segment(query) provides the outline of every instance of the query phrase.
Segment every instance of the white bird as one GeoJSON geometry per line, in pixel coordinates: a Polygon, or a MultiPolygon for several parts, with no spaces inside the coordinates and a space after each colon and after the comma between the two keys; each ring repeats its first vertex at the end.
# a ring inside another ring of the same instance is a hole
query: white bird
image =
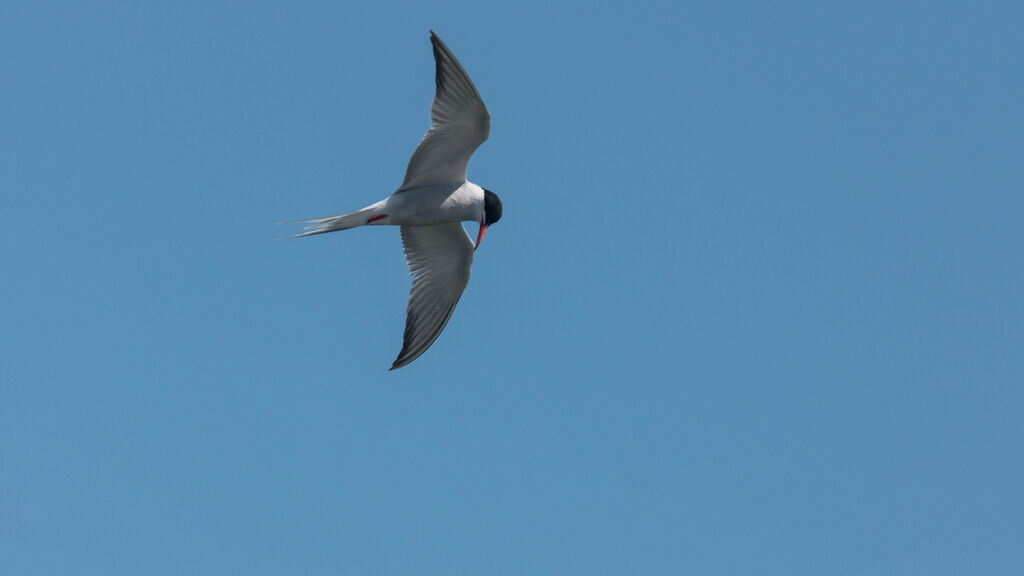
{"type": "Polygon", "coordinates": [[[444,329],[468,282],[475,249],[479,246],[488,227],[501,218],[502,204],[497,195],[467,180],[466,169],[470,156],[489,136],[490,116],[474,85],[454,55],[432,30],[431,39],[435,61],[435,94],[430,113],[431,126],[411,156],[403,183],[391,196],[356,212],[323,218],[299,221],[310,224],[309,231],[294,237],[308,236],[368,225],[400,225],[402,244],[413,281],[408,301],[403,347],[390,370],[407,365],[426,351],[444,329]],[[479,229],[475,244],[462,226],[461,221],[478,222],[479,229]]]}

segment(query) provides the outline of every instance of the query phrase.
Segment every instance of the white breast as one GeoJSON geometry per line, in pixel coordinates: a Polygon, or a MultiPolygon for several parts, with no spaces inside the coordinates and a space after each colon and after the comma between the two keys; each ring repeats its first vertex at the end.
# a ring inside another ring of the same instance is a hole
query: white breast
{"type": "Polygon", "coordinates": [[[478,222],[483,212],[483,204],[484,196],[482,188],[470,182],[466,182],[460,185],[429,186],[402,191],[389,197],[384,208],[389,217],[389,223],[396,225],[424,226],[452,222],[469,221],[478,222]]]}

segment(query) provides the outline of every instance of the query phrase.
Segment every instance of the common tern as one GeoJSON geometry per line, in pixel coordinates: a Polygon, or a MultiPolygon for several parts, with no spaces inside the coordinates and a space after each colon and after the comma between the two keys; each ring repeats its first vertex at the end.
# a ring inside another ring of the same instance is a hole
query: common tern
{"type": "Polygon", "coordinates": [[[468,283],[474,254],[489,227],[502,217],[502,203],[496,194],[467,180],[466,169],[471,155],[489,137],[490,115],[468,75],[444,42],[432,30],[430,36],[435,62],[435,93],[430,113],[431,126],[411,156],[403,183],[391,196],[356,212],[301,221],[308,224],[306,232],[293,237],[308,236],[369,225],[399,225],[403,248],[413,280],[408,300],[402,349],[390,370],[407,365],[426,351],[443,331],[468,283]],[[475,243],[462,225],[463,220],[480,224],[475,243]]]}

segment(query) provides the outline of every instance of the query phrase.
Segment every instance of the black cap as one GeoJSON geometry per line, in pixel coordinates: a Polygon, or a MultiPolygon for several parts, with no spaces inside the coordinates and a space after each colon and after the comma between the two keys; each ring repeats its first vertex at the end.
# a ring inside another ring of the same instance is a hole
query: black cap
{"type": "Polygon", "coordinates": [[[500,220],[502,213],[502,204],[498,196],[489,190],[484,189],[484,202],[485,213],[484,224],[488,226],[500,220]]]}

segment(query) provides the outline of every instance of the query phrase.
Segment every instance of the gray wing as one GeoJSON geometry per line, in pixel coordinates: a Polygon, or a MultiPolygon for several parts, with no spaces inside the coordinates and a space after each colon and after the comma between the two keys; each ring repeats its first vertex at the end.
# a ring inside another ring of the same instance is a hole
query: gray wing
{"type": "Polygon", "coordinates": [[[411,188],[432,184],[445,184],[466,181],[466,169],[470,156],[489,136],[490,116],[473,83],[453,54],[437,35],[431,32],[431,40],[436,65],[435,82],[435,95],[431,110],[431,127],[411,156],[404,181],[398,192],[411,188]]]}
{"type": "Polygon", "coordinates": [[[468,282],[473,258],[473,242],[460,222],[429,226],[401,226],[401,237],[410,273],[414,278],[409,297],[405,330],[402,350],[392,365],[392,370],[409,364],[429,348],[445,327],[468,282]]]}

